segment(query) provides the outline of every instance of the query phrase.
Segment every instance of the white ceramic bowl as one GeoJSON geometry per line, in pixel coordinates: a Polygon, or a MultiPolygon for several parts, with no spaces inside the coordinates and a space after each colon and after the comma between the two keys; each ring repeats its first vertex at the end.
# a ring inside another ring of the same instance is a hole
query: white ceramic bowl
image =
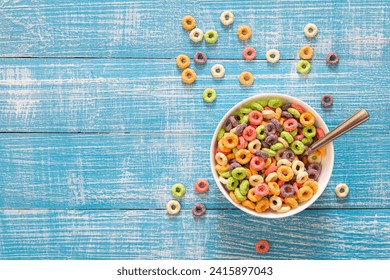
{"type": "Polygon", "coordinates": [[[325,123],[319,114],[314,109],[304,102],[296,98],[287,95],[277,94],[268,94],[259,94],[248,98],[240,102],[230,109],[220,121],[214,133],[210,148],[210,162],[213,176],[217,185],[224,196],[228,200],[235,206],[245,212],[258,217],[267,218],[281,218],[291,216],[300,212],[307,208],[315,202],[323,192],[328,183],[332,173],[334,161],[334,150],[332,142],[326,146],[326,153],[322,158],[321,164],[322,166],[322,170],[318,180],[318,190],[309,201],[302,203],[296,208],[284,213],[278,213],[266,211],[267,212],[258,213],[254,211],[233,202],[228,193],[224,188],[218,179],[218,175],[215,169],[215,159],[214,159],[217,140],[217,135],[219,131],[223,126],[228,118],[232,114],[249,102],[261,99],[269,99],[273,97],[278,97],[289,103],[296,103],[300,105],[315,116],[316,120],[315,125],[323,129],[326,134],[329,131],[325,123]]]}

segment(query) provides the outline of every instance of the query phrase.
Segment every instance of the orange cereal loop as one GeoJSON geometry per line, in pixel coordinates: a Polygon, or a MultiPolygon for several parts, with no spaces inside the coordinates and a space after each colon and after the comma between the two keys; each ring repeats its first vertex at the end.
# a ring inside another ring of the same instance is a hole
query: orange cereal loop
{"type": "Polygon", "coordinates": [[[229,149],[233,149],[237,146],[239,142],[238,137],[236,134],[232,133],[225,133],[225,135],[220,139],[223,141],[223,145],[227,148],[229,149]]]}
{"type": "Polygon", "coordinates": [[[305,166],[308,164],[307,156],[303,156],[301,161],[303,162],[305,166]]]}
{"type": "Polygon", "coordinates": [[[291,209],[294,209],[298,207],[298,203],[296,199],[292,197],[288,197],[290,198],[285,198],[284,201],[285,204],[291,207],[291,209]]]}
{"type": "Polygon", "coordinates": [[[266,211],[268,208],[269,210],[269,201],[267,199],[263,199],[258,202],[257,203],[255,207],[255,211],[258,213],[260,213],[266,211]]]}
{"type": "Polygon", "coordinates": [[[326,149],[327,148],[323,147],[318,150],[323,157],[326,153],[326,149]]]}
{"type": "Polygon", "coordinates": [[[313,189],[308,186],[304,186],[298,190],[298,199],[303,202],[308,201],[313,195],[313,189]]]}
{"type": "Polygon", "coordinates": [[[246,178],[248,181],[251,175],[252,175],[252,171],[246,167],[243,168],[246,170],[246,178]]]}
{"type": "Polygon", "coordinates": [[[315,119],[314,115],[309,112],[305,112],[303,113],[302,113],[300,117],[300,121],[303,126],[310,126],[314,125],[315,121],[315,119]]]}
{"type": "Polygon", "coordinates": [[[262,199],[262,197],[257,195],[255,195],[254,190],[255,192],[255,188],[251,188],[251,190],[250,188],[247,194],[247,197],[250,201],[255,202],[257,202],[262,199]]]}
{"type": "Polygon", "coordinates": [[[239,27],[237,33],[240,40],[246,40],[250,39],[250,38],[252,34],[250,27],[244,25],[239,27]]]}
{"type": "Polygon", "coordinates": [[[316,181],[307,181],[303,184],[303,188],[304,187],[308,186],[309,187],[313,190],[313,194],[317,193],[318,189],[318,182],[316,181]]]}
{"type": "Polygon", "coordinates": [[[177,66],[182,69],[188,68],[190,65],[190,58],[187,56],[183,54],[179,54],[181,55],[177,56],[176,61],[177,66]]]}
{"type": "Polygon", "coordinates": [[[224,165],[219,165],[218,163],[215,167],[216,171],[219,172],[225,172],[229,171],[229,166],[228,164],[224,165]]]}
{"type": "Polygon", "coordinates": [[[229,194],[230,197],[235,203],[240,204],[242,203],[236,198],[236,197],[233,191],[230,191],[229,194]]]}
{"type": "Polygon", "coordinates": [[[233,153],[231,153],[226,156],[228,161],[230,161],[230,160],[235,158],[235,154],[233,153]]]}
{"type": "Polygon", "coordinates": [[[240,164],[247,164],[251,159],[251,154],[249,150],[245,149],[239,149],[236,154],[236,161],[240,164]]]}
{"type": "Polygon", "coordinates": [[[222,137],[218,142],[218,146],[219,150],[223,153],[230,153],[231,151],[231,149],[228,149],[228,148],[224,146],[224,141],[222,141],[222,137]]]}
{"type": "Polygon", "coordinates": [[[294,173],[291,167],[283,165],[281,165],[277,170],[277,175],[280,180],[286,182],[290,181],[294,177],[294,173]]]}
{"type": "Polygon", "coordinates": [[[306,60],[310,60],[313,56],[314,53],[312,48],[311,47],[307,45],[307,46],[302,47],[300,50],[299,55],[302,59],[306,60]]]}
{"type": "Polygon", "coordinates": [[[265,168],[268,168],[272,163],[272,159],[273,158],[269,157],[265,160],[265,168]]]}
{"type": "Polygon", "coordinates": [[[251,201],[250,200],[246,200],[241,203],[244,207],[250,208],[248,209],[254,210],[256,205],[251,201]]]}
{"type": "Polygon", "coordinates": [[[268,182],[269,192],[269,194],[279,196],[280,192],[280,188],[278,184],[275,182],[268,182]]]}
{"type": "Polygon", "coordinates": [[[242,72],[239,76],[239,80],[242,85],[246,85],[248,86],[253,84],[254,80],[254,79],[253,75],[249,72],[242,72]]]}
{"type": "Polygon", "coordinates": [[[189,84],[193,83],[196,79],[196,75],[195,71],[189,68],[186,68],[182,73],[182,81],[187,84],[189,84]]]}
{"type": "Polygon", "coordinates": [[[252,175],[258,175],[258,171],[254,170],[251,165],[250,167],[249,167],[252,175]]]}
{"type": "Polygon", "coordinates": [[[189,30],[189,31],[195,28],[196,26],[196,21],[194,17],[188,15],[184,17],[183,17],[182,21],[182,25],[185,30],[189,30]]]}

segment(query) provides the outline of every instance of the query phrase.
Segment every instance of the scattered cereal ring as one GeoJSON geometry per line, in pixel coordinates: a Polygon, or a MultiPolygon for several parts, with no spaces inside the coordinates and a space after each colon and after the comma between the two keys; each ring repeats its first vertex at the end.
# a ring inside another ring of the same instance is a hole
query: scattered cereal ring
{"type": "Polygon", "coordinates": [[[204,193],[208,191],[209,187],[209,184],[207,180],[205,179],[199,179],[196,183],[194,187],[196,191],[200,193],[204,193]]]}
{"type": "Polygon", "coordinates": [[[316,25],[311,23],[307,24],[304,28],[304,33],[306,37],[312,38],[316,36],[318,32],[318,29],[316,25]]]}
{"type": "Polygon", "coordinates": [[[195,82],[196,78],[196,72],[193,70],[189,68],[186,68],[182,73],[182,82],[187,84],[191,84],[191,83],[195,82]]]}
{"type": "Polygon", "coordinates": [[[310,71],[310,63],[308,61],[304,60],[300,60],[297,65],[297,71],[302,74],[308,74],[310,71]]]}
{"type": "Polygon", "coordinates": [[[302,47],[300,50],[299,55],[302,59],[307,60],[313,59],[312,58],[314,53],[312,48],[311,47],[307,45],[307,46],[302,47]]]}
{"type": "Polygon", "coordinates": [[[278,50],[274,49],[271,49],[267,51],[266,56],[267,61],[271,63],[275,63],[279,61],[280,59],[280,54],[278,50]]]}
{"type": "Polygon", "coordinates": [[[260,254],[264,254],[268,252],[270,249],[270,245],[268,241],[266,240],[260,240],[256,243],[255,247],[256,251],[260,254]]]}
{"type": "Polygon", "coordinates": [[[211,73],[214,78],[222,78],[225,74],[225,67],[224,69],[223,65],[219,64],[214,64],[216,65],[213,65],[211,69],[211,73]]]}
{"type": "Polygon", "coordinates": [[[256,57],[256,50],[252,47],[246,47],[242,53],[244,60],[254,60],[256,57]]]}
{"type": "Polygon", "coordinates": [[[335,194],[336,192],[337,197],[341,198],[345,198],[348,194],[349,192],[349,188],[346,184],[342,183],[340,184],[338,184],[335,189],[335,194]]]}
{"type": "Polygon", "coordinates": [[[190,65],[190,58],[187,56],[183,54],[181,54],[177,56],[176,61],[177,66],[182,69],[188,68],[190,65]]]}
{"type": "Polygon", "coordinates": [[[253,75],[249,72],[242,72],[239,77],[239,80],[242,85],[246,85],[248,86],[253,84],[254,80],[254,79],[253,75]]]}
{"type": "Polygon", "coordinates": [[[321,103],[323,107],[328,107],[332,106],[333,102],[333,97],[331,95],[327,94],[326,94],[324,95],[323,95],[321,99],[321,103]]]}
{"type": "Polygon", "coordinates": [[[189,34],[189,36],[190,40],[196,43],[197,43],[203,40],[204,34],[202,30],[198,28],[196,28],[192,30],[189,34]]]}
{"type": "Polygon", "coordinates": [[[179,212],[181,208],[180,204],[179,202],[175,200],[172,200],[168,202],[166,206],[166,209],[169,214],[174,215],[178,213],[179,213],[179,212]]]}
{"type": "Polygon", "coordinates": [[[221,13],[220,18],[221,23],[226,26],[231,25],[234,21],[234,16],[232,12],[228,11],[225,11],[221,13]]]}
{"type": "Polygon", "coordinates": [[[218,38],[218,33],[214,30],[209,30],[204,34],[204,38],[207,43],[213,44],[217,42],[218,38]]]}
{"type": "Polygon", "coordinates": [[[338,64],[339,60],[339,56],[334,52],[331,52],[327,54],[326,60],[327,64],[331,65],[335,65],[338,64]]]}
{"type": "Polygon", "coordinates": [[[206,210],[205,206],[203,204],[199,203],[195,203],[192,209],[192,214],[195,216],[203,216],[205,214],[206,210]]]}
{"type": "Polygon", "coordinates": [[[184,17],[183,16],[182,23],[182,27],[186,30],[191,30],[195,28],[196,26],[196,21],[194,17],[188,15],[184,17]]]}
{"type": "Polygon", "coordinates": [[[176,184],[172,186],[172,195],[177,198],[179,198],[183,197],[186,191],[184,185],[182,184],[176,184]]]}
{"type": "Polygon", "coordinates": [[[202,65],[206,63],[207,61],[207,57],[205,53],[203,52],[196,52],[194,56],[194,60],[195,64],[202,65]]]}
{"type": "Polygon", "coordinates": [[[214,89],[210,88],[206,88],[203,93],[203,98],[205,102],[209,103],[213,102],[216,98],[217,97],[216,92],[214,89]]]}
{"type": "Polygon", "coordinates": [[[246,26],[244,25],[239,27],[237,32],[239,39],[243,40],[247,40],[251,38],[252,32],[249,26],[246,26]]]}

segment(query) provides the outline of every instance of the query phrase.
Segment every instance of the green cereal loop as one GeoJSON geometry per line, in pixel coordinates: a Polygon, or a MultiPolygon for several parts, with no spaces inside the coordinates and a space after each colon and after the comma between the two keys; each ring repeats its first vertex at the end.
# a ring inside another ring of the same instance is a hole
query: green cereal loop
{"type": "Polygon", "coordinates": [[[304,60],[300,60],[297,65],[297,71],[302,74],[308,74],[310,71],[310,63],[308,61],[304,60]]]}
{"type": "Polygon", "coordinates": [[[308,145],[312,144],[313,140],[314,139],[306,137],[301,140],[301,141],[304,145],[308,145]]]}
{"type": "Polygon", "coordinates": [[[267,136],[264,130],[265,126],[263,125],[261,125],[257,127],[256,130],[257,139],[262,140],[264,140],[267,136]]]}
{"type": "Polygon", "coordinates": [[[263,106],[263,107],[268,105],[268,99],[259,99],[261,100],[257,100],[257,104],[258,103],[263,106]]]}
{"type": "Polygon", "coordinates": [[[294,131],[289,132],[292,137],[296,136],[298,132],[298,129],[297,128],[293,130],[294,131]]]}
{"type": "Polygon", "coordinates": [[[294,116],[294,117],[298,119],[299,117],[300,119],[300,115],[299,111],[294,108],[290,108],[292,107],[289,108],[286,110],[294,116]]]}
{"type": "Polygon", "coordinates": [[[288,142],[290,145],[294,140],[294,139],[292,135],[286,131],[282,131],[280,135],[281,137],[282,138],[288,142]]]}
{"type": "Polygon", "coordinates": [[[227,178],[231,177],[231,173],[227,171],[225,172],[220,172],[219,175],[224,178],[229,179],[227,178]]]}
{"type": "Polygon", "coordinates": [[[254,110],[260,111],[260,112],[264,110],[263,106],[260,104],[256,102],[253,101],[249,103],[248,106],[249,107],[253,109],[254,110]]]}
{"type": "Polygon", "coordinates": [[[305,137],[310,138],[312,138],[316,136],[316,130],[315,126],[307,126],[302,129],[302,133],[305,137]]]}
{"type": "Polygon", "coordinates": [[[282,143],[277,143],[270,146],[270,148],[271,150],[276,151],[281,149],[285,147],[284,146],[282,143]]]}
{"type": "Polygon", "coordinates": [[[245,114],[243,115],[247,115],[253,110],[251,108],[247,108],[243,107],[239,109],[240,113],[245,114]]]}
{"type": "Polygon", "coordinates": [[[239,150],[237,148],[233,148],[232,150],[232,154],[233,152],[234,154],[239,150]]]}
{"type": "Polygon", "coordinates": [[[177,198],[179,198],[183,197],[186,191],[184,185],[180,184],[175,184],[174,186],[173,184],[171,191],[172,191],[172,195],[177,198]]]}
{"type": "Polygon", "coordinates": [[[298,155],[302,155],[300,154],[304,153],[305,148],[303,143],[301,141],[297,140],[292,143],[291,143],[290,147],[294,154],[298,155]]]}
{"type": "Polygon", "coordinates": [[[239,187],[238,189],[237,187],[234,191],[234,193],[236,197],[239,201],[243,201],[246,200],[246,196],[241,194],[239,187]]]}
{"type": "Polygon", "coordinates": [[[243,180],[246,176],[247,174],[246,170],[242,167],[236,167],[232,172],[232,177],[238,180],[243,180]]]}
{"type": "Polygon", "coordinates": [[[281,98],[275,97],[276,98],[271,98],[268,102],[268,106],[272,108],[275,108],[282,107],[284,104],[283,100],[281,98]]]}
{"type": "Polygon", "coordinates": [[[270,149],[266,148],[262,148],[263,151],[267,153],[270,157],[272,157],[276,156],[276,152],[270,149]]]}
{"type": "Polygon", "coordinates": [[[214,89],[210,88],[206,88],[203,93],[203,98],[205,102],[209,103],[213,102],[216,98],[217,97],[216,92],[214,89]]]}
{"type": "Polygon", "coordinates": [[[240,185],[239,188],[240,192],[242,195],[246,195],[249,189],[249,181],[247,180],[243,180],[240,185]]]}
{"type": "Polygon", "coordinates": [[[238,187],[239,181],[236,179],[232,177],[229,177],[227,181],[226,186],[228,190],[234,190],[238,187]]]}
{"type": "Polygon", "coordinates": [[[207,43],[214,44],[218,39],[218,33],[214,30],[207,30],[205,34],[204,33],[204,38],[207,43]]]}
{"type": "Polygon", "coordinates": [[[240,118],[239,122],[240,124],[247,123],[248,123],[249,117],[248,119],[248,115],[245,115],[241,118],[240,118]]]}
{"type": "Polygon", "coordinates": [[[217,140],[219,140],[224,136],[225,132],[226,132],[224,128],[221,128],[218,133],[217,136],[217,140]]]}

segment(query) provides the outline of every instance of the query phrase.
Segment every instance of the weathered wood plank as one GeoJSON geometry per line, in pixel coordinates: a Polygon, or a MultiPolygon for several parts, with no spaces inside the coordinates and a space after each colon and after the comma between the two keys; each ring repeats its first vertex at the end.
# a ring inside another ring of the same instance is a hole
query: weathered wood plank
{"type": "Polygon", "coordinates": [[[250,25],[253,30],[253,39],[248,43],[258,48],[259,58],[264,59],[266,50],[272,48],[279,48],[284,59],[297,58],[298,49],[304,44],[310,43],[316,50],[316,59],[323,59],[330,50],[339,52],[343,59],[389,59],[390,39],[390,32],[387,27],[390,23],[389,10],[386,0],[374,1],[324,1],[320,0],[306,1],[229,1],[178,1],[174,0],[154,1],[143,0],[129,1],[120,0],[101,1],[97,0],[77,1],[40,0],[42,1],[2,1],[0,11],[0,24],[2,28],[0,44],[0,55],[4,57],[46,56],[51,57],[101,57],[174,58],[179,51],[192,52],[199,49],[207,50],[211,58],[240,58],[244,44],[237,39],[236,31],[239,26],[245,24],[250,25]],[[220,34],[217,46],[206,46],[204,42],[196,44],[190,42],[186,33],[181,26],[181,18],[188,13],[195,16],[201,29],[216,29],[220,34]],[[220,12],[229,9],[235,13],[235,24],[227,29],[219,21],[220,12]],[[303,34],[303,27],[310,22],[316,23],[319,28],[319,37],[313,40],[306,39],[303,34]]]}
{"type": "MultiPolygon", "coordinates": [[[[0,208],[15,209],[35,208],[54,209],[164,209],[166,204],[172,198],[170,189],[173,184],[180,182],[187,186],[187,193],[182,201],[184,208],[189,209],[199,198],[214,209],[234,208],[222,195],[213,181],[209,163],[209,147],[212,134],[161,134],[157,133],[139,134],[0,134],[0,208]],[[210,192],[205,195],[196,194],[192,188],[198,178],[207,178],[210,183],[210,192]]],[[[365,134],[366,128],[360,127],[335,142],[335,167],[329,186],[312,208],[390,208],[389,160],[388,153],[389,146],[388,135],[380,134],[374,138],[365,134]],[[350,193],[347,199],[337,199],[334,193],[335,186],[342,182],[350,185],[350,193]],[[373,145],[371,141],[377,141],[383,145],[373,145]]]]}
{"type": "Polygon", "coordinates": [[[316,211],[311,210],[290,218],[273,220],[254,218],[238,210],[221,211],[210,209],[204,217],[194,218],[189,210],[183,211],[177,216],[170,216],[164,211],[149,210],[145,211],[127,211],[123,210],[105,211],[84,211],[8,210],[0,212],[0,259],[390,259],[390,253],[390,210],[346,210],[341,212],[329,210],[316,211]],[[260,255],[255,252],[254,245],[260,239],[268,239],[272,249],[265,255],[260,255]]]}
{"type": "Polygon", "coordinates": [[[390,114],[389,81],[390,71],[389,62],[377,61],[341,61],[337,67],[331,69],[323,62],[312,62],[312,72],[307,76],[298,75],[295,69],[296,61],[284,61],[274,65],[270,65],[263,61],[254,62],[210,60],[204,68],[196,68],[198,79],[193,85],[184,85],[181,81],[180,73],[173,60],[68,59],[0,59],[0,131],[13,132],[186,132],[213,132],[221,117],[236,103],[256,93],[285,93],[300,98],[319,111],[325,120],[331,127],[339,123],[359,108],[366,108],[371,114],[372,122],[368,132],[388,131],[390,114]],[[251,71],[255,76],[255,84],[251,87],[241,87],[238,81],[238,75],[245,70],[251,71]],[[212,104],[205,103],[201,97],[203,90],[208,87],[215,87],[218,95],[216,102],[212,104]],[[221,80],[212,79],[210,69],[214,63],[222,63],[226,70],[225,78],[221,80]],[[334,95],[334,106],[330,109],[321,108],[320,99],[325,92],[334,95]]]}

